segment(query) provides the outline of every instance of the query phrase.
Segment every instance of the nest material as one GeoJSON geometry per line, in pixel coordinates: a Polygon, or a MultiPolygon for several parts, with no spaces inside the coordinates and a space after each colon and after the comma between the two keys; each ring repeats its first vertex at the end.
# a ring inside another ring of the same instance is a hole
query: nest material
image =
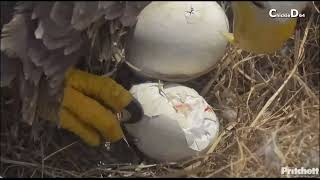
{"type": "MultiPolygon", "coordinates": [[[[233,47],[228,47],[228,51],[216,68],[211,73],[185,84],[201,93],[214,108],[221,123],[220,135],[216,142],[205,155],[182,163],[161,164],[152,162],[147,162],[136,164],[131,162],[138,162],[131,159],[128,164],[128,158],[120,157],[129,153],[121,152],[122,148],[112,147],[89,148],[68,132],[56,129],[43,122],[39,125],[43,130],[39,140],[35,141],[31,139],[30,128],[18,121],[17,111],[7,91],[2,88],[1,139],[0,175],[4,177],[281,177],[280,168],[284,166],[310,168],[319,167],[319,115],[320,65],[319,56],[320,42],[319,38],[320,18],[319,12],[315,8],[306,10],[307,17],[300,20],[296,33],[283,49],[273,55],[255,55],[249,54],[233,47]],[[124,159],[123,163],[119,163],[120,158],[124,159]]],[[[118,72],[121,77],[121,70],[130,73],[123,68],[118,72]]]]}

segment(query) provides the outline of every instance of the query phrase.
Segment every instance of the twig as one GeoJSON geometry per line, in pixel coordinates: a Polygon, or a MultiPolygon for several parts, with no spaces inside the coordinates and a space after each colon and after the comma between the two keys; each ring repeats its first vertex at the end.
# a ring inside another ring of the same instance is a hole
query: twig
{"type": "Polygon", "coordinates": [[[260,57],[258,56],[251,56],[247,57],[238,62],[234,65],[233,64],[232,70],[234,70],[234,68],[235,68],[242,63],[243,63],[250,60],[255,58],[256,57],[260,57]]]}
{"type": "Polygon", "coordinates": [[[298,81],[301,85],[302,86],[304,87],[308,94],[309,95],[313,98],[314,98],[314,99],[318,104],[319,102],[319,100],[315,94],[307,85],[298,75],[294,74],[294,76],[298,81]]]}
{"type": "Polygon", "coordinates": [[[4,163],[13,164],[24,166],[27,166],[38,167],[41,166],[33,163],[18,161],[17,161],[6,159],[2,157],[0,157],[0,161],[4,163]]]}
{"type": "MultiPolygon", "coordinates": [[[[295,53],[296,64],[295,65],[287,78],[281,86],[275,93],[266,103],[260,111],[259,113],[254,120],[250,125],[250,127],[255,127],[258,122],[260,118],[265,112],[266,110],[270,105],[276,98],[284,88],[289,81],[292,77],[296,71],[300,63],[300,61],[304,61],[300,59],[301,57],[303,46],[304,42],[306,41],[306,37],[307,37],[310,25],[313,19],[313,13],[311,17],[309,20],[308,24],[306,28],[302,42],[301,42],[299,50],[295,49],[297,50],[295,51],[299,53],[295,53]]],[[[296,34],[296,43],[298,43],[300,39],[299,36],[299,31],[297,31],[296,34]]]]}
{"type": "Polygon", "coordinates": [[[315,5],[315,1],[312,1],[315,9],[316,9],[317,13],[320,13],[320,12],[319,8],[315,5]]]}
{"type": "MultiPolygon", "coordinates": [[[[29,166],[37,168],[41,168],[43,166],[40,164],[38,164],[26,162],[11,160],[1,157],[0,156],[0,161],[4,163],[11,164],[13,164],[23,166],[29,166]]],[[[44,166],[44,168],[52,169],[54,170],[58,170],[73,176],[76,177],[81,177],[77,175],[72,173],[72,172],[62,169],[60,169],[48,166],[44,166]]],[[[45,170],[44,172],[46,172],[45,170]]],[[[51,175],[50,173],[49,175],[51,175]]]]}
{"type": "MultiPolygon", "coordinates": [[[[223,131],[214,142],[213,144],[207,152],[206,154],[211,154],[214,150],[222,138],[226,133],[226,131],[223,131]]],[[[206,157],[205,161],[207,159],[206,157]]]]}
{"type": "Polygon", "coordinates": [[[237,68],[238,72],[242,75],[248,80],[252,83],[256,83],[256,80],[251,78],[251,77],[242,70],[239,68],[237,68]]]}
{"type": "Polygon", "coordinates": [[[72,143],[54,152],[44,158],[43,161],[47,160],[48,159],[58,153],[68,148],[77,143],[77,141],[76,141],[72,143]]]}

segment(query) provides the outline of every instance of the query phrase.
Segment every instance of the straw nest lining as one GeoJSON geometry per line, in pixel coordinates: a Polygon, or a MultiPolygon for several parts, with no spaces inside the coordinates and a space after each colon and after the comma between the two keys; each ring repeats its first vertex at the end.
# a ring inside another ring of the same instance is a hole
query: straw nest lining
{"type": "Polygon", "coordinates": [[[128,158],[132,162],[138,162],[136,158],[131,154],[120,147],[102,147],[93,149],[82,144],[78,138],[65,131],[56,129],[45,122],[37,124],[43,133],[33,136],[30,127],[19,122],[18,110],[15,109],[6,89],[2,89],[1,102],[1,139],[0,176],[7,177],[150,177],[270,177],[279,177],[283,166],[308,168],[319,167],[319,115],[320,65],[319,56],[320,42],[319,38],[320,12],[315,8],[307,11],[307,18],[300,19],[296,32],[281,51],[271,55],[255,55],[246,53],[234,47],[229,47],[223,59],[211,73],[185,84],[201,93],[214,108],[221,122],[221,129],[219,138],[206,155],[185,162],[174,164],[159,164],[148,162],[141,164],[127,163],[128,158]],[[30,137],[39,137],[34,140],[30,137]]]}

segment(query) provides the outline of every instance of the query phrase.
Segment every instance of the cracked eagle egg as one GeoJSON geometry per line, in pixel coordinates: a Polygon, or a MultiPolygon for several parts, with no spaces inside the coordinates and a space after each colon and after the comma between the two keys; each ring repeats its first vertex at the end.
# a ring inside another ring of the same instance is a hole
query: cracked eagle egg
{"type": "Polygon", "coordinates": [[[145,7],[139,15],[136,25],[130,33],[126,54],[127,58],[127,62],[132,69],[139,75],[151,78],[177,82],[181,82],[196,78],[208,72],[214,68],[216,63],[223,57],[226,49],[227,41],[223,34],[229,32],[229,22],[223,9],[215,2],[200,2],[196,1],[180,2],[161,2],[154,1],[145,7]]]}
{"type": "Polygon", "coordinates": [[[141,121],[134,124],[126,124],[125,126],[129,134],[133,136],[136,140],[135,143],[139,150],[147,156],[152,159],[163,162],[175,162],[188,159],[201,154],[205,153],[208,149],[212,145],[218,134],[219,128],[219,122],[211,106],[193,89],[177,84],[170,83],[162,86],[157,83],[141,83],[143,84],[134,85],[130,90],[131,94],[140,102],[144,111],[144,116],[141,121]]]}

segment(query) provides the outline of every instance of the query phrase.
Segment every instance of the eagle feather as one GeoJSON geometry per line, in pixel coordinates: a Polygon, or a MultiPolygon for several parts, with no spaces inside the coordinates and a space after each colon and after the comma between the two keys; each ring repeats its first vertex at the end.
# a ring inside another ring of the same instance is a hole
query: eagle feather
{"type": "MultiPolygon", "coordinates": [[[[138,14],[149,2],[105,1],[92,1],[88,2],[80,1],[74,1],[64,2],[60,1],[42,2],[34,2],[20,2],[15,5],[13,18],[9,22],[2,27],[1,42],[1,49],[10,59],[1,59],[1,64],[6,63],[9,69],[17,69],[22,65],[22,71],[1,71],[1,74],[6,73],[9,75],[2,75],[1,81],[1,85],[7,86],[14,79],[19,80],[20,96],[22,104],[22,119],[30,124],[36,119],[38,114],[44,114],[38,111],[49,112],[57,112],[54,110],[45,110],[53,107],[48,104],[54,104],[57,109],[61,100],[61,94],[63,87],[64,75],[69,68],[77,64],[80,58],[88,56],[91,45],[92,38],[88,37],[87,30],[94,24],[99,24],[103,20],[106,25],[113,21],[119,21],[124,26],[132,26],[136,21],[138,14]],[[6,62],[11,61],[12,57],[20,60],[20,64],[6,62]]],[[[99,50],[106,54],[112,54],[110,37],[106,35],[106,41],[108,44],[102,43],[104,48],[99,50]]],[[[104,33],[114,33],[109,31],[104,33]]]]}

